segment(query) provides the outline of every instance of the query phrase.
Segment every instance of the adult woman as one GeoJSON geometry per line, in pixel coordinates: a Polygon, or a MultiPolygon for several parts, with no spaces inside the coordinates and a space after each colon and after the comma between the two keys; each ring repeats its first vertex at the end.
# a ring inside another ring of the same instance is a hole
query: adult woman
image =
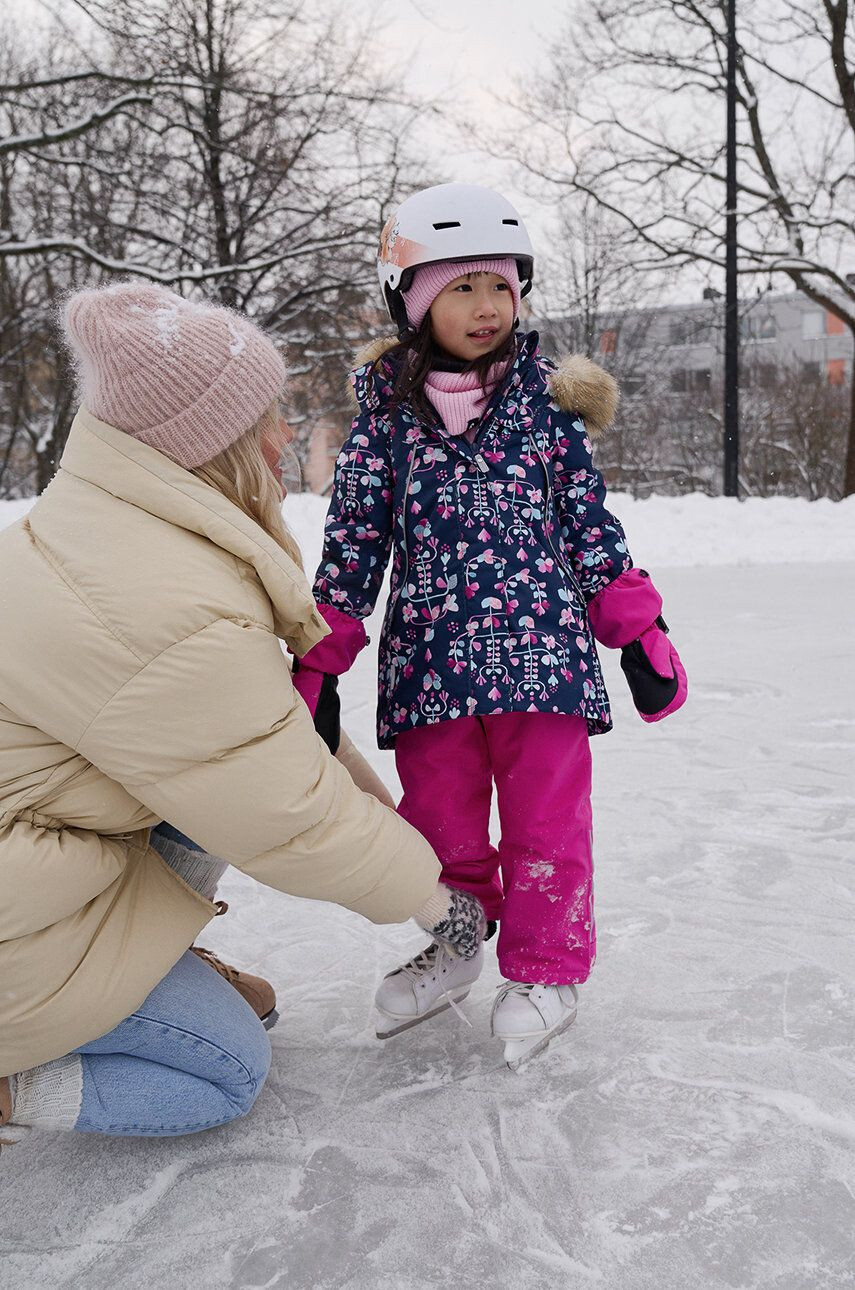
{"type": "Polygon", "coordinates": [[[278,486],[267,463],[285,369],[274,347],[247,319],[213,305],[190,303],[156,286],[124,284],[72,296],[64,312],[65,335],[79,363],[82,402],[56,477],[25,520],[0,535],[0,858],[0,1121],[121,1134],[179,1134],[221,1123],[247,1111],[264,1081],[271,1054],[260,1018],[228,980],[188,948],[215,913],[209,859],[180,845],[181,834],[275,889],[347,906],[377,923],[419,919],[448,930],[449,897],[437,884],[438,861],[420,835],[354,783],[317,736],[305,704],[296,696],[280,639],[299,657],[327,635],[281,521],[278,486]],[[179,832],[179,844],[150,846],[150,827],[165,819],[179,832]]]}

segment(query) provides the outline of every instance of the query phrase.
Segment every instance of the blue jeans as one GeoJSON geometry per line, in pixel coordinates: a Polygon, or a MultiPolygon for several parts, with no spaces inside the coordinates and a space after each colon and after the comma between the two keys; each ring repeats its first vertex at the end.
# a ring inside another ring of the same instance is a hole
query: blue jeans
{"type": "Polygon", "coordinates": [[[196,851],[202,851],[202,848],[188,837],[166,821],[164,821],[152,829],[152,833],[160,835],[189,849],[196,851]]]}
{"type": "Polygon", "coordinates": [[[106,1035],[75,1050],[82,1056],[83,1082],[81,1111],[74,1128],[79,1131],[132,1136],[165,1136],[186,1134],[221,1125],[244,1114],[251,1108],[268,1074],[271,1057],[268,1035],[257,1016],[234,987],[188,950],[137,1010],[106,1035]]]}

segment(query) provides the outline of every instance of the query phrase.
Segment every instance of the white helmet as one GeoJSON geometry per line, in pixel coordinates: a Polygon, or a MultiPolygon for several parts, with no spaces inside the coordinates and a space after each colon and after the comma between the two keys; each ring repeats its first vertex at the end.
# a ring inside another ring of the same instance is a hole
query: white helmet
{"type": "Polygon", "coordinates": [[[382,232],[378,260],[378,274],[383,295],[391,317],[402,336],[409,327],[402,293],[410,287],[415,269],[427,264],[498,257],[512,257],[517,261],[522,297],[530,291],[533,271],[533,250],[525,227],[517,211],[505,198],[491,189],[462,183],[448,183],[425,189],[406,199],[387,222],[382,232]]]}

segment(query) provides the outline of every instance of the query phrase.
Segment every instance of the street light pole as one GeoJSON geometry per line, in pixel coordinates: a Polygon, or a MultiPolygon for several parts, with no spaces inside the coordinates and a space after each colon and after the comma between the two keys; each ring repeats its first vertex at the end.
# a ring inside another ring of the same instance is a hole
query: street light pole
{"type": "Polygon", "coordinates": [[[739,437],[739,324],[737,272],[736,78],[737,56],[736,25],[736,0],[726,0],[727,28],[726,178],[725,287],[724,435],[724,496],[738,496],[739,437]]]}

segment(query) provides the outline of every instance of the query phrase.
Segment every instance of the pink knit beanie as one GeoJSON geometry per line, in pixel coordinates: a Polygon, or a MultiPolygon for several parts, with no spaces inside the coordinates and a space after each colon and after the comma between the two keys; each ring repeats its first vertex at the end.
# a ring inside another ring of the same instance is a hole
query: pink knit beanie
{"type": "Polygon", "coordinates": [[[210,460],[251,428],[284,387],[285,364],[269,339],[247,318],[217,305],[186,300],[155,284],[125,283],[105,288],[77,292],[67,300],[62,319],[67,340],[77,360],[82,402],[95,417],[146,443],[188,470],[210,460]]]}
{"type": "Polygon", "coordinates": [[[519,313],[521,289],[516,261],[510,257],[461,261],[445,261],[424,266],[416,270],[411,287],[403,295],[408,321],[413,328],[418,329],[439,293],[453,280],[470,273],[495,273],[507,281],[513,296],[515,318],[519,313]]]}

